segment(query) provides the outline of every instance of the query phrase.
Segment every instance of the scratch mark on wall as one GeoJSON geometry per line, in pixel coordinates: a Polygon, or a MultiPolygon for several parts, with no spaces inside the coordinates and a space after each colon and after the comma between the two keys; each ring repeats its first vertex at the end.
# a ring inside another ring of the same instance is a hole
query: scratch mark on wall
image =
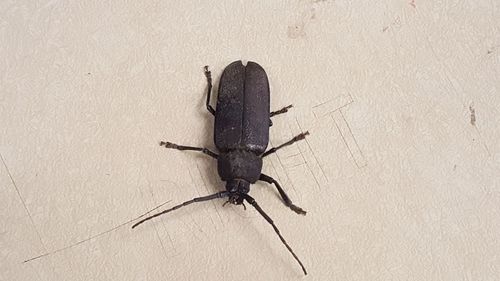
{"type": "MultiPolygon", "coordinates": [[[[196,165],[197,169],[203,183],[203,185],[208,194],[209,193],[210,193],[204,179],[200,169],[197,163],[196,165]]],[[[213,205],[221,223],[222,226],[224,224],[221,216],[218,209],[217,204],[216,205],[214,201],[211,201],[213,205]]],[[[211,218],[213,224],[215,225],[215,224],[211,218]]]]}
{"type": "MultiPolygon", "coordinates": [[[[283,164],[283,160],[282,162],[281,159],[279,155],[279,152],[275,152],[277,153],[273,153],[275,158],[278,160],[279,165],[281,168],[281,169],[285,175],[287,180],[286,183],[290,183],[291,189],[293,189],[296,193],[297,191],[297,190],[293,184],[293,181],[290,180],[290,175],[288,174],[287,167],[283,164]]],[[[269,143],[272,146],[270,147],[274,147],[274,146],[270,140],[269,143]]],[[[280,181],[280,182],[283,186],[285,183],[286,182],[280,181]]],[[[273,165],[276,171],[276,166],[273,165]]],[[[272,161],[271,162],[272,164],[272,161]]]]}
{"type": "MultiPolygon", "coordinates": [[[[168,260],[168,258],[167,251],[162,239],[161,238],[160,233],[156,224],[154,224],[153,227],[157,238],[161,246],[162,250],[162,252],[166,260],[168,260]]],[[[162,220],[161,224],[165,229],[165,233],[166,233],[170,243],[170,246],[175,250],[174,244],[170,235],[168,231],[168,228],[165,227],[165,222],[163,221],[162,220]]],[[[149,189],[152,200],[154,205],[158,204],[156,202],[154,193],[149,184],[149,189]]],[[[144,195],[142,189],[140,189],[140,192],[144,198],[144,195]]],[[[167,181],[175,185],[176,185],[176,183],[171,181],[167,181]]]]}
{"type": "MultiPolygon", "coordinates": [[[[197,173],[201,180],[201,182],[204,188],[207,192],[209,192],[206,185],[202,174],[198,164],[196,164],[197,173]]],[[[197,191],[198,196],[202,196],[201,195],[198,190],[197,185],[198,187],[199,183],[196,183],[196,187],[195,187],[197,191]]],[[[209,216],[212,223],[215,227],[215,224],[211,216],[209,216]]],[[[215,204],[214,203],[214,208],[216,208],[215,204]]],[[[212,201],[211,203],[213,204],[214,202],[212,201]]]]}
{"type": "Polygon", "coordinates": [[[292,166],[291,166],[288,168],[293,168],[304,165],[307,163],[305,162],[301,162],[303,163],[296,164],[292,166]]]}
{"type": "Polygon", "coordinates": [[[2,154],[0,152],[0,158],[3,164],[11,182],[14,187],[17,194],[22,204],[25,211],[26,212],[35,231],[38,239],[44,251],[47,252],[47,249],[35,224],[32,216],[28,209],[26,204],[16,183],[14,180],[12,175],[8,167],[2,154]]]}
{"type": "MultiPolygon", "coordinates": [[[[299,142],[295,144],[299,153],[297,153],[301,156],[302,160],[302,162],[291,166],[288,168],[294,168],[305,164],[306,165],[306,169],[313,177],[313,178],[317,184],[319,189],[321,188],[306,158],[303,152],[300,147],[303,142],[299,142]]],[[[304,132],[298,123],[298,120],[295,116],[296,125],[298,125],[294,128],[293,129],[288,121],[287,125],[290,131],[294,131],[298,129],[300,132],[304,132]]],[[[306,138],[303,140],[305,141],[308,139],[306,138]]]]}
{"type": "Polygon", "coordinates": [[[298,156],[302,154],[300,151],[299,153],[298,153],[291,155],[287,156],[287,160],[289,158],[294,158],[292,157],[298,156]]]}
{"type": "MultiPolygon", "coordinates": [[[[312,169],[314,168],[310,166],[314,165],[308,161],[304,158],[309,169],[319,189],[321,189],[321,186],[319,178],[323,177],[322,178],[322,182],[328,182],[324,169],[322,165],[319,161],[310,143],[306,137],[304,140],[308,147],[314,160],[313,162],[319,167],[319,172],[318,169],[312,169]]],[[[295,118],[296,123],[300,131],[304,131],[303,130],[297,118],[295,118]]]]}
{"type": "Polygon", "coordinates": [[[335,123],[337,128],[340,133],[343,140],[357,167],[361,168],[367,165],[366,160],[350,127],[342,113],[341,110],[338,110],[331,114],[331,116],[335,123]]]}
{"type": "MultiPolygon", "coordinates": [[[[162,250],[162,252],[166,260],[168,260],[168,258],[167,251],[163,242],[161,238],[160,237],[157,226],[155,224],[154,226],[154,230],[155,228],[156,235],[160,243],[162,250]]],[[[173,247],[173,242],[168,233],[169,232],[166,232],[170,241],[170,242],[173,247]]]]}
{"type": "Polygon", "coordinates": [[[290,180],[290,177],[285,166],[284,167],[283,163],[280,158],[278,153],[274,153],[276,157],[278,160],[278,161],[283,169],[283,172],[284,170],[286,177],[287,175],[288,183],[289,181],[292,188],[296,193],[297,191],[294,185],[293,186],[293,181],[290,180]]]}
{"type": "MultiPolygon", "coordinates": [[[[283,186],[283,182],[284,183],[280,177],[275,165],[274,165],[273,161],[268,161],[270,162],[273,169],[275,173],[275,175],[271,175],[272,177],[276,177],[278,182],[283,186]]],[[[276,192],[276,196],[282,200],[279,194],[279,193],[276,192]]],[[[274,188],[273,190],[275,190],[274,188]]]]}
{"type": "Polygon", "coordinates": [[[352,103],[353,99],[351,95],[349,94],[342,94],[344,95],[340,95],[335,98],[317,105],[313,106],[313,113],[317,119],[318,118],[327,115],[348,105],[352,103]]]}
{"type": "Polygon", "coordinates": [[[391,28],[395,27],[400,28],[402,25],[400,16],[397,16],[394,20],[393,22],[392,22],[388,25],[384,27],[383,26],[382,32],[385,32],[391,28]]]}
{"type": "Polygon", "coordinates": [[[26,263],[37,259],[57,253],[74,247],[89,241],[97,238],[113,231],[119,228],[137,220],[147,215],[163,206],[171,201],[170,200],[161,204],[150,210],[135,218],[127,221],[116,226],[110,229],[95,235],[90,236],[87,238],[78,242],[62,248],[57,249],[53,251],[47,252],[41,255],[26,260],[22,263],[26,263]]]}
{"type": "MultiPolygon", "coordinates": [[[[341,137],[358,169],[367,166],[367,162],[350,127],[345,118],[341,110],[355,101],[349,93],[348,93],[340,95],[335,98],[312,107],[313,114],[317,118],[329,115],[333,120],[336,127],[339,132],[341,137]]],[[[318,159],[306,138],[306,142],[313,153],[314,158],[321,168],[322,174],[326,179],[326,175],[318,159]]]]}
{"type": "MultiPolygon", "coordinates": [[[[167,253],[165,246],[165,245],[162,240],[157,226],[155,224],[154,227],[155,233],[162,247],[165,258],[168,258],[167,253]]],[[[165,230],[166,235],[167,233],[167,238],[169,239],[170,245],[174,251],[176,250],[171,236],[169,232],[167,227],[165,225],[165,221],[162,221],[161,224],[165,230]]],[[[149,185],[149,189],[153,204],[157,204],[154,193],[150,186],[149,185]]],[[[175,182],[167,179],[168,180],[159,180],[162,182],[167,182],[172,184],[176,186],[178,186],[179,185],[175,182]]],[[[140,190],[141,194],[143,194],[142,190],[140,190]]]]}
{"type": "MultiPolygon", "coordinates": [[[[155,224],[153,227],[155,231],[156,237],[160,243],[162,249],[163,255],[166,259],[168,259],[167,252],[165,246],[162,239],[161,238],[159,230],[158,232],[158,228],[155,224]]],[[[170,237],[170,234],[165,226],[165,222],[163,220],[161,223],[165,231],[170,242],[170,246],[175,250],[174,243],[172,240],[172,237],[170,237]]],[[[154,205],[156,205],[155,195],[149,184],[149,192],[151,195],[151,199],[154,205]]],[[[172,181],[168,180],[163,180],[161,181],[166,181],[172,183],[176,186],[176,183],[172,181]]],[[[139,189],[139,192],[143,195],[141,196],[145,197],[143,191],[142,193],[142,189],[139,189]]]]}
{"type": "Polygon", "coordinates": [[[270,162],[273,169],[275,173],[275,176],[273,174],[273,177],[278,177],[277,178],[277,179],[281,184],[282,180],[273,162],[274,161],[268,161],[270,162]]]}
{"type": "MultiPolygon", "coordinates": [[[[198,188],[199,184],[200,186],[201,184],[194,180],[191,169],[189,168],[188,167],[188,171],[190,175],[192,180],[198,197],[200,197],[202,196],[199,191],[198,188]]],[[[207,235],[196,221],[193,216],[190,216],[190,217],[192,224],[190,227],[192,227],[192,225],[196,226],[199,232],[208,237],[208,235],[207,235]]],[[[200,178],[202,178],[201,173],[201,172],[198,167],[198,165],[196,165],[197,171],[200,178]]],[[[211,216],[209,216],[211,221],[212,221],[212,225],[216,226],[211,216]]],[[[197,236],[196,238],[200,241],[200,240],[197,236]]],[[[203,182],[203,179],[200,180],[203,182]]],[[[193,234],[194,235],[195,235],[194,231],[193,234]]]]}

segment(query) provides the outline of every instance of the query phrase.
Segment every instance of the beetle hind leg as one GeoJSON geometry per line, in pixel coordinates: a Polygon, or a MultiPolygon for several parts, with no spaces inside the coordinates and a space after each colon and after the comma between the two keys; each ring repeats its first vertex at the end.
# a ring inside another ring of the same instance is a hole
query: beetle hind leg
{"type": "Polygon", "coordinates": [[[282,188],[278,182],[273,178],[264,174],[261,174],[259,180],[266,182],[270,184],[274,184],[281,196],[285,205],[298,214],[304,215],[307,213],[303,209],[293,204],[291,200],[286,193],[282,188]]]}
{"type": "Polygon", "coordinates": [[[206,148],[195,147],[179,145],[169,142],[160,141],[160,146],[164,146],[166,148],[176,149],[179,150],[184,151],[182,150],[198,151],[203,153],[216,159],[218,158],[218,154],[215,153],[206,148]]]}
{"type": "Polygon", "coordinates": [[[210,71],[208,66],[205,66],[204,69],[205,75],[207,79],[207,85],[208,83],[207,92],[206,107],[207,109],[211,114],[215,116],[215,112],[214,108],[210,105],[211,96],[212,88],[212,82],[211,71],[210,71]]]}

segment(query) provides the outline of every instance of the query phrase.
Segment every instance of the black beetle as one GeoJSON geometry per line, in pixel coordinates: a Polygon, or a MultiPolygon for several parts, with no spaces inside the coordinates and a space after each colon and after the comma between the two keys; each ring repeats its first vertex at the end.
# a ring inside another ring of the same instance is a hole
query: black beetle
{"type": "Polygon", "coordinates": [[[270,117],[287,112],[291,105],[270,113],[270,95],[268,78],[266,73],[260,65],[254,62],[248,62],[246,66],[240,61],[235,61],[226,67],[221,77],[219,87],[216,110],[210,105],[212,85],[211,73],[206,65],[205,72],[208,84],[208,90],[206,104],[208,111],[215,116],[215,127],[214,142],[220,154],[215,153],[205,148],[178,145],[170,142],[160,142],[161,146],[173,149],[199,151],[217,159],[218,172],[222,180],[226,182],[226,190],[207,196],[195,198],[144,219],[131,226],[134,228],[145,221],[193,203],[228,197],[227,203],[239,205],[246,201],[254,207],[272,226],[282,242],[300,265],[304,273],[307,274],[306,269],[282,236],[272,220],[248,193],[252,184],[259,180],[275,185],[283,200],[284,204],[299,214],[306,215],[305,211],[292,203],[288,196],[276,180],[271,177],[261,173],[262,165],[262,158],[276,151],[297,141],[304,139],[308,132],[302,133],[296,136],[290,141],[266,151],[269,140],[269,128],[272,124],[270,117]]]}

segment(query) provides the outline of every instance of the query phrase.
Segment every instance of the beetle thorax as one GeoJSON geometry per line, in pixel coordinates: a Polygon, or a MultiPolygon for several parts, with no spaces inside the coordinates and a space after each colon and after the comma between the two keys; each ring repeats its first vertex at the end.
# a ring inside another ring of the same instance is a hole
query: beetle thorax
{"type": "MultiPolygon", "coordinates": [[[[250,151],[240,150],[232,150],[232,151],[221,153],[218,158],[218,172],[222,180],[229,182],[234,180],[237,181],[243,180],[244,181],[251,184],[255,183],[259,178],[261,173],[262,165],[262,158],[254,153],[250,151]]],[[[232,186],[237,183],[231,183],[232,186]]],[[[231,189],[226,189],[229,191],[231,189]]]]}

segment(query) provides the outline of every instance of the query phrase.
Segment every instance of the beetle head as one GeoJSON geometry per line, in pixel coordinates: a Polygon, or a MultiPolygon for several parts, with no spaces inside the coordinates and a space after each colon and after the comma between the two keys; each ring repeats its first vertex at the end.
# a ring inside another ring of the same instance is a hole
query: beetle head
{"type": "Polygon", "coordinates": [[[243,204],[244,198],[241,194],[237,193],[234,193],[230,195],[228,201],[225,203],[230,203],[235,205],[239,205],[243,204]]]}
{"type": "Polygon", "coordinates": [[[250,188],[250,184],[248,181],[241,179],[233,179],[226,182],[226,190],[230,192],[231,193],[238,193],[245,194],[249,192],[250,188]]]}
{"type": "Polygon", "coordinates": [[[250,188],[250,184],[248,181],[241,179],[233,179],[226,182],[226,189],[229,193],[230,192],[228,201],[225,203],[230,203],[235,205],[239,205],[243,204],[244,199],[243,195],[249,192],[250,188]]]}

